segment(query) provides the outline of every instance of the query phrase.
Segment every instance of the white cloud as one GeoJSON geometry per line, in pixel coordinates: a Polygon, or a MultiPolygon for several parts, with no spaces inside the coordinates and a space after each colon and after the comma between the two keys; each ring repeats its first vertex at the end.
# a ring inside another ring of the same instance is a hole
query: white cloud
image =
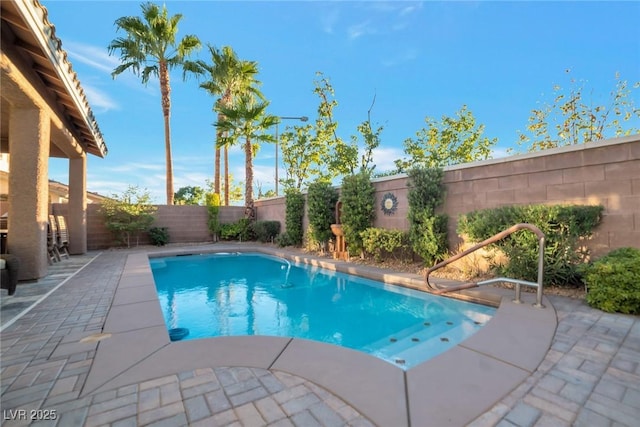
{"type": "Polygon", "coordinates": [[[415,60],[418,56],[418,50],[414,48],[403,48],[403,51],[397,52],[393,55],[385,57],[382,61],[382,65],[389,67],[395,66],[403,63],[408,62],[415,60]]]}
{"type": "Polygon", "coordinates": [[[493,148],[492,151],[492,158],[496,159],[499,158],[503,158],[512,155],[512,153],[509,153],[507,148],[493,148]]]}
{"type": "Polygon", "coordinates": [[[323,31],[328,34],[334,34],[334,29],[339,19],[339,10],[334,8],[320,15],[321,26],[323,31]]]}
{"type": "Polygon", "coordinates": [[[402,149],[396,148],[377,148],[373,150],[373,159],[375,166],[376,164],[375,172],[380,172],[389,171],[395,169],[395,165],[394,160],[401,158],[405,155],[402,149]]]}
{"type": "Polygon", "coordinates": [[[105,92],[90,84],[84,83],[82,87],[89,103],[94,112],[103,112],[111,110],[115,110],[119,109],[119,106],[115,100],[109,95],[105,92]]]}
{"type": "Polygon", "coordinates": [[[147,163],[126,163],[115,166],[105,168],[112,172],[132,172],[155,171],[164,171],[166,165],[162,164],[154,164],[146,162],[147,163]]]}
{"type": "Polygon", "coordinates": [[[406,16],[417,12],[421,10],[423,6],[423,2],[414,2],[416,3],[412,3],[408,6],[402,8],[399,12],[399,16],[406,16]]]}
{"type": "Polygon", "coordinates": [[[103,72],[110,74],[114,68],[118,66],[120,62],[116,56],[110,56],[106,48],[89,45],[71,41],[66,41],[63,46],[63,49],[67,52],[69,59],[73,62],[77,61],[103,72]]]}
{"type": "Polygon", "coordinates": [[[358,24],[355,24],[347,28],[347,32],[349,39],[353,40],[358,38],[364,35],[368,35],[375,34],[377,31],[372,25],[370,21],[365,21],[358,24]]]}

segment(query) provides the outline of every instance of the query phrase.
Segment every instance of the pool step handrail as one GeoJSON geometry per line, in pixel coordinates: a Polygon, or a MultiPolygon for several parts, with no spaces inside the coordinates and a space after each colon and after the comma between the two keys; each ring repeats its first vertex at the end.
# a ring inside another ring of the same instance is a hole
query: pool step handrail
{"type": "Polygon", "coordinates": [[[539,228],[532,224],[526,223],[519,223],[439,263],[433,266],[426,271],[425,278],[425,283],[429,291],[436,294],[442,294],[498,282],[507,282],[515,284],[515,303],[521,303],[521,285],[529,286],[537,288],[537,293],[535,307],[544,308],[542,303],[543,289],[544,255],[545,235],[539,228]],[[494,243],[522,229],[528,230],[536,234],[539,244],[538,271],[537,282],[501,277],[475,282],[440,288],[434,285],[429,282],[429,277],[431,273],[490,244],[494,243]]]}

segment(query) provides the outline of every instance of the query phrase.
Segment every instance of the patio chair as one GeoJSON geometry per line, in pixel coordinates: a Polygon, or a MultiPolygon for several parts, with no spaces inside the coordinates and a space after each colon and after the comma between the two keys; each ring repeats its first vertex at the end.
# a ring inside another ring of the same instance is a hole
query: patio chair
{"type": "Polygon", "coordinates": [[[58,246],[60,253],[61,251],[61,256],[65,256],[68,260],[70,254],[68,249],[69,245],[69,235],[65,217],[61,215],[57,215],[56,218],[58,230],[58,246]]]}
{"type": "Polygon", "coordinates": [[[8,290],[8,295],[13,295],[16,289],[18,279],[19,263],[18,258],[14,255],[6,254],[2,254],[0,257],[0,287],[8,290]]]}
{"type": "Polygon", "coordinates": [[[57,237],[58,234],[55,219],[53,215],[49,215],[47,240],[47,245],[49,260],[49,264],[61,261],[61,255],[58,248],[57,237]]]}

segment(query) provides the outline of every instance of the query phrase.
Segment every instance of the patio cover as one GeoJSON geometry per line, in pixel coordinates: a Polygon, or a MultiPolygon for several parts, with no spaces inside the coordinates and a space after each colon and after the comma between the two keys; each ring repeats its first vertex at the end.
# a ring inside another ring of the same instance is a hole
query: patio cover
{"type": "Polygon", "coordinates": [[[0,76],[1,95],[0,152],[10,154],[9,181],[8,208],[9,218],[8,249],[21,259],[20,280],[36,279],[46,275],[48,267],[46,248],[47,222],[49,211],[48,176],[48,157],[69,158],[69,205],[68,222],[70,234],[70,252],[77,254],[86,252],[86,154],[105,157],[107,148],[79,81],[55,32],[55,27],[48,21],[46,8],[36,0],[2,0],[0,4],[1,31],[0,76]]]}

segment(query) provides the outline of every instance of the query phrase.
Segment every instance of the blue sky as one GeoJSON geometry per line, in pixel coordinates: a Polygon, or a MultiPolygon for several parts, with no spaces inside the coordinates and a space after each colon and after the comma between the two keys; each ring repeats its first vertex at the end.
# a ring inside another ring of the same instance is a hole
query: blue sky
{"type": "MultiPolygon", "coordinates": [[[[542,102],[552,102],[552,85],[569,86],[569,78],[582,79],[593,94],[594,103],[604,103],[615,84],[616,71],[628,82],[640,81],[640,2],[496,2],[490,1],[450,2],[234,1],[167,1],[169,14],[183,14],[178,36],[196,34],[204,44],[232,46],[241,59],[258,61],[263,92],[271,102],[269,112],[275,115],[316,117],[317,97],[313,93],[313,81],[318,70],[331,80],[339,106],[335,109],[339,135],[348,140],[365,118],[374,94],[377,99],[371,116],[374,124],[383,125],[382,142],[374,157],[378,172],[391,169],[395,158],[403,157],[402,142],[424,127],[424,117],[453,116],[465,103],[485,129],[485,136],[499,140],[493,157],[503,157],[507,148],[516,146],[519,130],[525,130],[530,112],[542,102]]],[[[112,80],[110,73],[119,63],[118,56],[108,56],[107,45],[119,35],[113,21],[122,16],[141,16],[139,1],[42,1],[86,93],[110,152],[105,159],[88,157],[88,190],[107,195],[124,191],[129,184],[148,189],[157,203],[164,203],[165,176],[163,126],[158,83],[153,79],[146,87],[129,71],[112,80]]],[[[172,139],[175,190],[188,185],[205,186],[205,179],[213,179],[214,117],[211,108],[214,99],[192,79],[183,82],[179,72],[172,73],[172,139]]],[[[255,160],[255,180],[261,183],[263,191],[274,188],[274,146],[265,144],[255,160]]],[[[244,180],[244,153],[238,148],[230,152],[231,171],[237,181],[244,180]]],[[[68,183],[68,161],[58,159],[50,161],[50,179],[68,183]]],[[[640,91],[634,91],[634,103],[640,107],[640,91]]],[[[197,57],[210,61],[204,48],[197,57]]]]}

